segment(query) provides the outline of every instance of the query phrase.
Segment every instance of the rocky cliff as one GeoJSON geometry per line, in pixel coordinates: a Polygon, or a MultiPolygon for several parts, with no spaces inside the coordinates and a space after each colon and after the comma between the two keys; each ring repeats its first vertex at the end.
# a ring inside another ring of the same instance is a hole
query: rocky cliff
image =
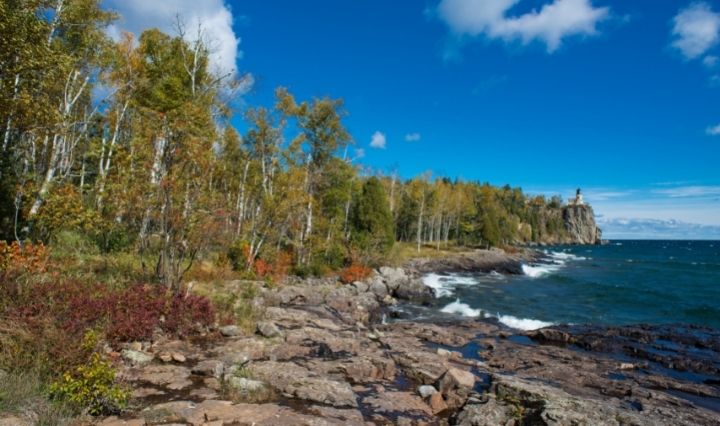
{"type": "Polygon", "coordinates": [[[602,240],[601,230],[597,227],[592,207],[588,205],[568,205],[562,208],[562,215],[565,228],[568,234],[569,243],[576,244],[601,244],[602,240]]]}

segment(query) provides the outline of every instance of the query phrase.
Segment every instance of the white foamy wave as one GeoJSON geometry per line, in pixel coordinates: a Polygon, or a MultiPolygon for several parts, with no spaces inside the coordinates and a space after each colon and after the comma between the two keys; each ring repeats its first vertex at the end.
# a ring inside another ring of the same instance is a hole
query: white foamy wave
{"type": "Polygon", "coordinates": [[[522,270],[525,275],[532,278],[536,278],[544,276],[553,273],[559,269],[559,265],[540,265],[532,266],[524,264],[522,266],[522,270]]]}
{"type": "Polygon", "coordinates": [[[541,321],[539,320],[518,318],[510,315],[501,315],[497,318],[501,323],[509,327],[517,329],[526,331],[530,331],[535,330],[553,325],[553,323],[541,321]]]}
{"type": "Polygon", "coordinates": [[[425,285],[434,289],[436,297],[438,298],[452,295],[456,286],[467,286],[478,285],[479,283],[478,279],[468,276],[454,275],[456,274],[443,275],[433,273],[423,276],[423,282],[425,285]]]}
{"type": "Polygon", "coordinates": [[[480,309],[472,309],[468,304],[462,303],[459,299],[449,304],[442,309],[441,312],[452,314],[458,314],[467,317],[479,317],[482,312],[480,309]]]}
{"type": "Polygon", "coordinates": [[[440,298],[441,297],[448,296],[452,294],[452,289],[448,286],[444,276],[437,274],[432,273],[423,277],[423,283],[430,288],[434,289],[436,297],[440,298]]]}
{"type": "Polygon", "coordinates": [[[587,258],[585,257],[575,255],[570,253],[562,252],[550,252],[549,255],[553,258],[558,260],[579,261],[583,260],[587,260],[587,258]]]}

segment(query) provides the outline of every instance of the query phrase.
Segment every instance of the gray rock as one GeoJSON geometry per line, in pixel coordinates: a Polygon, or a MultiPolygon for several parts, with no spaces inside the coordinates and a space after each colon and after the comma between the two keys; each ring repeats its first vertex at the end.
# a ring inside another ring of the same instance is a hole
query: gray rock
{"type": "Polygon", "coordinates": [[[379,299],[382,299],[389,294],[387,286],[381,281],[377,280],[375,280],[370,286],[370,291],[376,295],[379,299]]]}
{"type": "Polygon", "coordinates": [[[353,285],[355,287],[358,294],[367,292],[369,289],[369,285],[363,282],[357,281],[352,283],[352,287],[353,285]]]}
{"type": "Polygon", "coordinates": [[[234,325],[226,325],[228,326],[223,326],[219,328],[220,333],[224,336],[227,337],[234,337],[238,336],[242,333],[241,332],[238,326],[234,325]]]}
{"type": "Polygon", "coordinates": [[[218,378],[222,378],[224,374],[225,370],[224,363],[218,360],[206,360],[200,362],[194,366],[191,370],[193,374],[218,378]]]}
{"type": "Polygon", "coordinates": [[[154,355],[143,352],[130,349],[124,349],[121,353],[122,358],[133,365],[138,366],[149,364],[154,359],[154,355]]]}
{"type": "Polygon", "coordinates": [[[438,392],[437,389],[433,386],[427,385],[423,385],[419,387],[418,387],[417,391],[419,395],[423,398],[427,398],[434,394],[438,392]]]}
{"type": "Polygon", "coordinates": [[[404,269],[400,268],[394,268],[385,266],[379,269],[379,273],[382,277],[386,284],[388,288],[391,292],[395,291],[402,283],[402,282],[407,280],[408,278],[404,269]]]}
{"type": "Polygon", "coordinates": [[[257,330],[259,334],[265,337],[270,338],[279,336],[283,335],[281,331],[275,323],[270,321],[262,321],[257,323],[257,330]]]}

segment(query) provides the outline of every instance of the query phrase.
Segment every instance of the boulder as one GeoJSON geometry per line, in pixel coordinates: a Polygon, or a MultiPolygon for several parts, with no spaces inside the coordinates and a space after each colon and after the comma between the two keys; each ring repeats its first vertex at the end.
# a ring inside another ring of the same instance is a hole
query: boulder
{"type": "Polygon", "coordinates": [[[241,331],[238,326],[234,325],[227,325],[219,328],[220,333],[224,336],[227,337],[235,337],[241,335],[241,331]]]}
{"type": "Polygon", "coordinates": [[[270,321],[262,321],[257,323],[257,332],[264,337],[271,338],[283,335],[278,326],[274,322],[270,321]]]}
{"type": "Polygon", "coordinates": [[[151,354],[131,349],[124,349],[121,353],[122,358],[126,361],[133,365],[138,366],[149,364],[155,357],[151,354]]]}
{"type": "Polygon", "coordinates": [[[195,365],[192,369],[192,373],[196,375],[219,378],[222,378],[224,374],[224,365],[222,361],[216,360],[204,360],[195,365]]]}
{"type": "Polygon", "coordinates": [[[372,282],[370,286],[370,290],[378,299],[382,299],[389,294],[387,286],[380,280],[376,280],[372,282]]]}
{"type": "Polygon", "coordinates": [[[435,393],[429,396],[428,403],[434,414],[436,414],[448,409],[448,405],[443,398],[442,394],[438,393],[435,393]]]}
{"type": "Polygon", "coordinates": [[[471,391],[473,389],[475,382],[475,376],[470,372],[451,367],[450,367],[440,381],[439,386],[440,391],[444,394],[447,394],[452,391],[457,390],[471,391]]]}
{"type": "Polygon", "coordinates": [[[437,389],[433,386],[429,385],[423,385],[419,387],[418,388],[418,394],[424,399],[429,397],[433,395],[434,394],[438,393],[437,389]]]}

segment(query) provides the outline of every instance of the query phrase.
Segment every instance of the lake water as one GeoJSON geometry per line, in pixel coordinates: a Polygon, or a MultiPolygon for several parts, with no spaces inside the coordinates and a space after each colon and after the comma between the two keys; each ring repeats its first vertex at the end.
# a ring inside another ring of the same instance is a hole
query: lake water
{"type": "Polygon", "coordinates": [[[645,323],[652,324],[683,323],[720,328],[720,241],[612,241],[605,246],[563,246],[544,248],[547,259],[539,263],[523,265],[524,275],[506,276],[495,273],[486,274],[444,275],[431,274],[424,277],[424,283],[435,288],[437,297],[431,307],[400,306],[406,316],[431,318],[456,316],[473,317],[496,317],[501,322],[513,328],[528,330],[559,323],[581,324],[586,323],[613,325],[645,323]]]}

